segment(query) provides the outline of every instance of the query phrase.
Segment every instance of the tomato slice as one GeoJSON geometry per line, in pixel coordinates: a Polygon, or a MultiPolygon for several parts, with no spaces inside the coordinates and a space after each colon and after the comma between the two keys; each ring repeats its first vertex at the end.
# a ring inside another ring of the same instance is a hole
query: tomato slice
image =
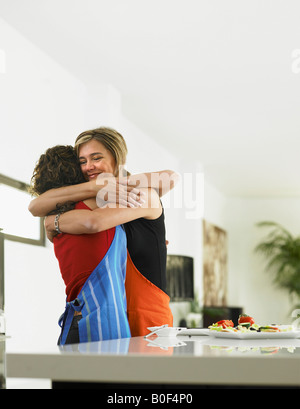
{"type": "Polygon", "coordinates": [[[255,320],[251,317],[247,315],[240,315],[239,317],[238,324],[246,323],[250,323],[250,325],[253,325],[255,322],[255,320]]]}
{"type": "Polygon", "coordinates": [[[223,329],[226,329],[228,327],[234,327],[234,325],[232,321],[233,320],[222,320],[217,322],[218,325],[223,327],[223,329]]]}

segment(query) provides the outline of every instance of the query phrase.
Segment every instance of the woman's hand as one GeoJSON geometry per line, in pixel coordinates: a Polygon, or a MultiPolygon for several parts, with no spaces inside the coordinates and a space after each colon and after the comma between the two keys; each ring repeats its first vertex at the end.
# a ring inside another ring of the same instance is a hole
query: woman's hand
{"type": "Polygon", "coordinates": [[[98,192],[96,196],[96,200],[98,207],[108,206],[114,208],[118,203],[119,207],[140,207],[144,202],[144,198],[143,200],[144,193],[139,190],[138,188],[131,186],[124,182],[124,178],[116,178],[113,174],[107,173],[102,173],[97,177],[96,184],[98,188],[98,192]],[[102,186],[99,188],[98,186],[102,186]]]}
{"type": "Polygon", "coordinates": [[[47,238],[49,239],[49,241],[53,242],[53,238],[58,234],[55,230],[54,224],[55,216],[57,215],[50,215],[46,217],[45,216],[44,225],[45,229],[47,238]]]}

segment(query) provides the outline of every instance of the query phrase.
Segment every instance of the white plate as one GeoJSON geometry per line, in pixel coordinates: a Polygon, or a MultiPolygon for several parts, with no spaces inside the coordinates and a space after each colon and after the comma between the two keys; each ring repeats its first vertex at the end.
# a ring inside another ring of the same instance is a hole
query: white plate
{"type": "Polygon", "coordinates": [[[210,335],[215,337],[218,338],[240,339],[244,340],[249,339],[294,339],[300,337],[300,331],[295,331],[277,332],[271,333],[273,332],[254,332],[256,331],[244,333],[238,332],[228,332],[214,331],[210,331],[210,335]]]}

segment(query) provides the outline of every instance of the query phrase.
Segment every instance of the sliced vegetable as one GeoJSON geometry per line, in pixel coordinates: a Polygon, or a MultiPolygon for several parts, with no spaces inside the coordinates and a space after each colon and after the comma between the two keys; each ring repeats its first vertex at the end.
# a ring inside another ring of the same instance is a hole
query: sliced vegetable
{"type": "Polygon", "coordinates": [[[250,325],[253,325],[255,322],[254,318],[250,316],[249,316],[246,314],[241,314],[239,317],[238,324],[250,323],[250,325]]]}
{"type": "Polygon", "coordinates": [[[222,326],[223,328],[224,329],[228,327],[234,327],[234,325],[232,321],[233,320],[220,320],[222,321],[218,321],[217,324],[218,326],[222,326]]]}
{"type": "Polygon", "coordinates": [[[280,332],[279,328],[274,326],[262,326],[264,327],[259,327],[258,332],[280,332]]]}
{"type": "Polygon", "coordinates": [[[242,322],[244,323],[240,323],[239,326],[242,327],[246,328],[250,328],[251,325],[250,322],[242,322]]]}

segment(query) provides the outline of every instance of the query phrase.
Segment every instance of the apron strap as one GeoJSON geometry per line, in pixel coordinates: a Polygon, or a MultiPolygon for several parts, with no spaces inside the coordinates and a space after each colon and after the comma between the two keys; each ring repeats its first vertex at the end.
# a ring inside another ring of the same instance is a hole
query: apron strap
{"type": "Polygon", "coordinates": [[[66,303],[65,311],[64,312],[59,319],[58,323],[61,328],[62,328],[61,333],[59,340],[59,345],[64,345],[66,341],[72,322],[74,316],[74,312],[76,311],[80,312],[83,307],[84,304],[82,303],[80,299],[76,298],[75,300],[66,303]]]}

